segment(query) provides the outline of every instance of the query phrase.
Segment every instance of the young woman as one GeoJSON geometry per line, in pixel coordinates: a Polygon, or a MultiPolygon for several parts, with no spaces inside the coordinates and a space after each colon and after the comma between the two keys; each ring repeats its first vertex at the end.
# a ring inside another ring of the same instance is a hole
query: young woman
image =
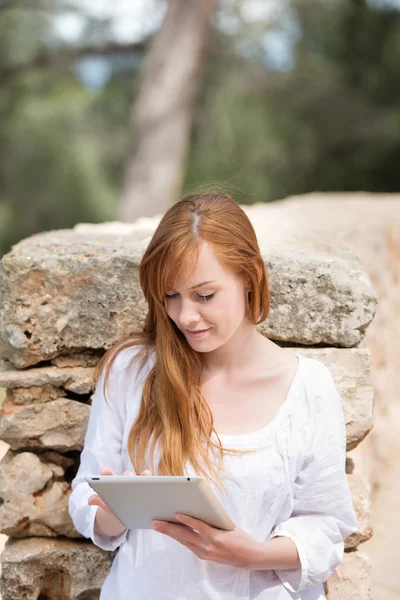
{"type": "Polygon", "coordinates": [[[102,588],[100,600],[286,600],[291,599],[314,600],[325,598],[323,584],[343,559],[344,540],[359,528],[345,473],[346,431],[340,397],[329,370],[319,361],[284,349],[262,335],[255,326],[267,318],[270,307],[268,279],[253,227],[246,215],[231,197],[215,194],[187,195],[165,213],[145,252],[140,265],[140,285],[149,306],[143,331],[135,333],[106,353],[96,369],[96,383],[80,466],[73,483],[69,503],[70,515],[77,530],[105,551],[119,548],[102,588]],[[127,530],[85,482],[85,474],[194,475],[204,476],[236,525],[234,531],[221,531],[191,517],[179,514],[180,524],[153,522],[154,530],[127,530]]]}

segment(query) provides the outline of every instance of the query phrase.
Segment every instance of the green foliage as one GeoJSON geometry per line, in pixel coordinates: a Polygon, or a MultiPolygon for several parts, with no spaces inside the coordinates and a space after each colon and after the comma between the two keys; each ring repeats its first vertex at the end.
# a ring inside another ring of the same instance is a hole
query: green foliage
{"type": "Polygon", "coordinates": [[[3,250],[13,242],[30,234],[44,230],[73,226],[78,221],[93,221],[112,218],[115,199],[109,182],[101,166],[101,150],[91,131],[87,131],[85,116],[90,110],[92,99],[87,91],[77,88],[73,81],[44,81],[46,76],[38,75],[39,82],[32,82],[33,92],[24,94],[18,106],[3,120],[5,124],[1,137],[1,142],[6,151],[0,167],[1,194],[0,199],[1,205],[7,206],[9,218],[13,216],[8,226],[4,221],[1,239],[3,250]],[[47,93],[42,89],[47,87],[47,93]]]}
{"type": "MultiPolygon", "coordinates": [[[[96,222],[114,219],[123,162],[126,155],[129,139],[128,122],[133,93],[133,83],[138,65],[129,65],[123,70],[116,68],[107,85],[100,91],[89,89],[77,78],[73,63],[56,63],[52,68],[38,70],[33,68],[7,80],[0,98],[0,150],[2,158],[0,162],[0,254],[8,251],[12,244],[34,233],[47,230],[72,227],[78,222],[96,222]]],[[[30,61],[41,52],[57,47],[50,11],[11,10],[0,14],[0,64],[3,68],[30,61]]]]}
{"type": "MultiPolygon", "coordinates": [[[[400,10],[379,8],[359,0],[337,0],[333,2],[316,2],[312,0],[292,0],[287,14],[292,25],[292,67],[280,70],[270,67],[267,54],[260,58],[260,41],[263,33],[257,20],[257,38],[251,38],[251,28],[245,24],[233,37],[218,35],[215,40],[201,96],[192,138],[191,153],[184,190],[188,191],[206,178],[230,181],[243,191],[236,195],[241,202],[270,201],[293,194],[319,190],[362,190],[392,192],[400,190],[400,107],[398,103],[400,84],[400,10]],[[248,31],[245,57],[238,54],[248,31]]],[[[265,37],[280,28],[282,36],[288,21],[279,16],[281,23],[264,22],[265,37]]]]}

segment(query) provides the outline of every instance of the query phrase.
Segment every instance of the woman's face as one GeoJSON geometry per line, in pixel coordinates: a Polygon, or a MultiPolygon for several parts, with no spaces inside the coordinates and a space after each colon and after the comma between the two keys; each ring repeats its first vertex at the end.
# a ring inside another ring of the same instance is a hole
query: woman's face
{"type": "Polygon", "coordinates": [[[208,352],[219,347],[228,341],[239,328],[250,324],[245,315],[247,291],[243,282],[222,266],[207,243],[203,242],[201,248],[197,265],[191,276],[186,272],[181,273],[174,289],[168,289],[164,298],[164,302],[168,316],[185,336],[188,342],[197,352],[208,352]],[[195,335],[189,332],[207,330],[203,333],[195,335]],[[195,289],[190,289],[199,284],[203,284],[195,289]]]}

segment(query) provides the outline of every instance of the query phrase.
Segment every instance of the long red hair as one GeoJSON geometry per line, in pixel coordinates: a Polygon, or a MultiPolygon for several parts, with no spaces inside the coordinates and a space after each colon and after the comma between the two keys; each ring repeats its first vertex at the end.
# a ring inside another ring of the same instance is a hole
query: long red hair
{"type": "Polygon", "coordinates": [[[112,364],[118,353],[126,348],[138,345],[143,346],[134,358],[140,370],[154,351],[157,360],[144,381],[140,409],[128,436],[128,452],[137,474],[150,465],[145,464],[146,452],[150,449],[151,471],[155,473],[154,456],[157,442],[163,442],[157,472],[161,475],[185,475],[184,466],[188,460],[197,472],[220,487],[218,473],[222,471],[221,462],[223,451],[236,452],[212,441],[213,432],[219,438],[214,428],[212,413],[201,391],[202,364],[200,356],[188,343],[185,337],[168,315],[164,303],[166,288],[173,289],[182,269],[190,270],[196,266],[202,240],[210,245],[219,261],[234,274],[251,285],[246,310],[250,321],[256,325],[268,318],[270,307],[268,278],[253,226],[245,213],[231,197],[223,194],[202,193],[185,196],[165,212],[145,251],[139,267],[140,285],[148,305],[148,310],[143,330],[131,333],[128,337],[108,350],[96,367],[94,378],[94,385],[105,366],[104,393],[112,364]],[[219,461],[210,452],[211,448],[219,452],[219,461]]]}

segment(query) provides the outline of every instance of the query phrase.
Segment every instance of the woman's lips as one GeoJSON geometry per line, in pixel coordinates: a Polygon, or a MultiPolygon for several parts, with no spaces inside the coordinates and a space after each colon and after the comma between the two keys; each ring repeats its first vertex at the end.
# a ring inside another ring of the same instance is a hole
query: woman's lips
{"type": "Polygon", "coordinates": [[[209,329],[192,332],[188,330],[185,330],[188,336],[193,338],[196,339],[203,336],[204,334],[208,332],[210,328],[209,329]]]}

